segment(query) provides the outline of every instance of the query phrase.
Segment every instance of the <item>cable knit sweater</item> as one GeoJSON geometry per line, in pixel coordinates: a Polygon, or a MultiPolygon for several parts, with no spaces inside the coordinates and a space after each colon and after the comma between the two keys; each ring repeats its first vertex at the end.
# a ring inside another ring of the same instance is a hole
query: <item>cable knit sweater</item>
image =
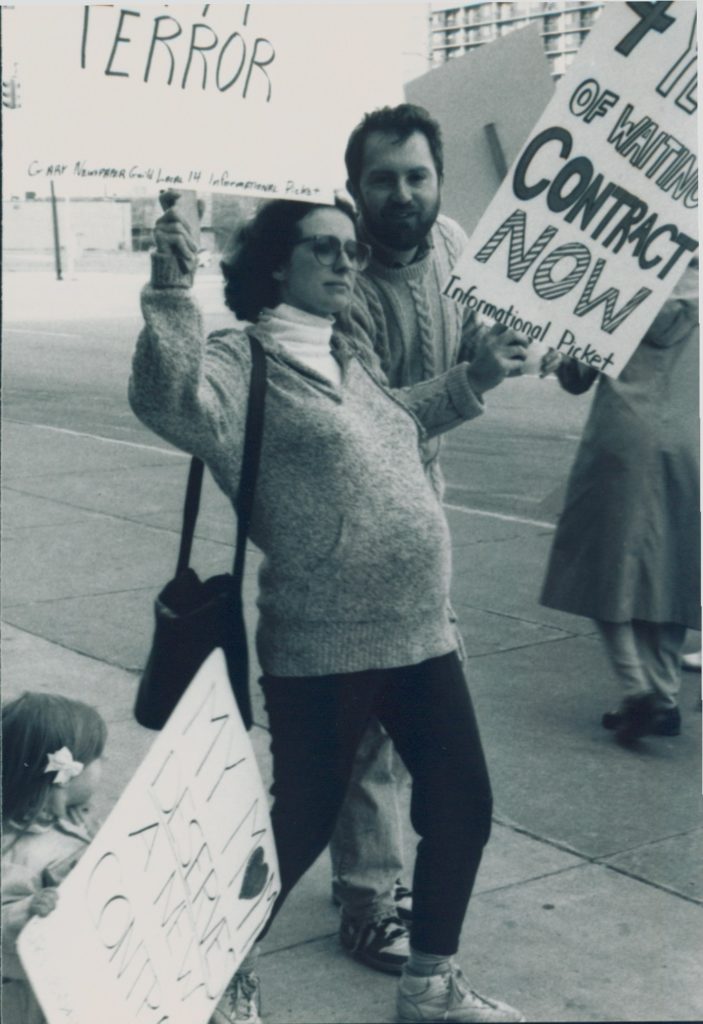
{"type": "MultiPolygon", "coordinates": [[[[456,632],[446,609],[450,579],[450,538],[444,513],[424,474],[419,451],[419,438],[434,436],[482,412],[482,404],[469,385],[465,365],[407,390],[388,391],[359,359],[351,342],[335,331],[331,345],[343,373],[339,387],[298,361],[274,339],[263,320],[249,330],[261,341],[267,356],[268,386],[261,460],[250,535],[264,554],[259,580],[257,648],[261,666],[268,675],[311,676],[414,664],[456,649],[456,632]]],[[[201,315],[187,288],[157,286],[164,280],[174,282],[173,274],[155,256],[152,283],[141,294],[145,325],[136,344],[129,398],[136,415],[164,438],[203,459],[234,504],[237,495],[250,371],[250,351],[245,331],[235,329],[204,336],[201,315]]]]}
{"type": "MultiPolygon", "coordinates": [[[[398,267],[389,266],[374,255],[367,269],[359,277],[353,302],[342,323],[360,346],[371,340],[375,354],[389,384],[393,387],[407,386],[443,373],[463,361],[471,361],[477,340],[486,329],[473,312],[441,294],[468,240],[460,225],[440,214],[428,237],[424,253],[411,264],[398,267]]],[[[443,487],[438,459],[440,444],[438,440],[424,445],[426,469],[439,495],[443,487]]]]}

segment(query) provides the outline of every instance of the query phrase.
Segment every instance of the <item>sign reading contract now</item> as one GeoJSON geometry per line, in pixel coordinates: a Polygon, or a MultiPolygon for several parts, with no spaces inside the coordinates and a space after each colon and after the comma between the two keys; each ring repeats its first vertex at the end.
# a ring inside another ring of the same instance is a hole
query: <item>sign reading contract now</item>
{"type": "Polygon", "coordinates": [[[47,192],[52,181],[59,195],[152,193],[170,187],[270,198],[329,201],[344,179],[343,152],[349,133],[367,108],[401,101],[401,46],[391,46],[393,9],[390,5],[266,3],[248,4],[161,5],[140,3],[129,5],[18,5],[3,11],[3,109],[5,189],[10,194],[29,190],[47,192]]]}
{"type": "Polygon", "coordinates": [[[444,294],[458,303],[610,375],[617,377],[697,250],[698,169],[696,151],[697,76],[696,3],[606,3],[591,34],[513,164],[494,199],[471,236],[470,245],[445,286],[444,294]]]}
{"type": "Polygon", "coordinates": [[[280,889],[277,862],[265,793],[251,746],[234,701],[222,652],[217,650],[205,661],[86,853],[60,887],[58,908],[45,918],[33,917],[19,936],[18,952],[49,1024],[207,1024],[228,981],[264,926],[280,889]]]}

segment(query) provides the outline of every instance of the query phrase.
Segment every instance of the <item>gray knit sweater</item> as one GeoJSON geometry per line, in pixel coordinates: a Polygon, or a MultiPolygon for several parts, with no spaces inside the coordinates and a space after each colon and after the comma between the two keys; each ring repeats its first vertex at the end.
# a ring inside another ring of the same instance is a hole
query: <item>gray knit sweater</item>
{"type": "MultiPolygon", "coordinates": [[[[333,334],[333,350],[343,369],[339,388],[298,362],[259,325],[249,328],[261,341],[267,356],[268,383],[262,453],[250,535],[265,556],[260,571],[258,657],[266,674],[313,676],[413,664],[454,650],[457,640],[447,609],[450,574],[450,538],[444,513],[424,474],[419,452],[420,437],[435,435],[479,414],[483,405],[469,386],[465,365],[410,389],[389,392],[359,359],[352,344],[340,334],[333,334]]],[[[133,410],[151,428],[175,445],[202,458],[234,504],[237,495],[250,371],[250,352],[245,331],[232,329],[204,337],[202,317],[187,288],[153,286],[169,278],[155,258],[153,282],[141,294],[145,325],[137,342],[129,393],[133,410]]]]}
{"type": "MultiPolygon", "coordinates": [[[[398,267],[389,266],[374,255],[369,266],[359,278],[351,307],[343,319],[344,326],[361,346],[369,338],[387,382],[394,387],[408,386],[443,373],[463,361],[471,361],[478,340],[487,329],[472,312],[442,294],[452,271],[468,242],[467,236],[455,221],[440,214],[428,237],[424,253],[411,264],[398,267]]],[[[425,444],[423,453],[427,471],[440,497],[443,487],[438,459],[440,444],[438,440],[425,444]]]]}

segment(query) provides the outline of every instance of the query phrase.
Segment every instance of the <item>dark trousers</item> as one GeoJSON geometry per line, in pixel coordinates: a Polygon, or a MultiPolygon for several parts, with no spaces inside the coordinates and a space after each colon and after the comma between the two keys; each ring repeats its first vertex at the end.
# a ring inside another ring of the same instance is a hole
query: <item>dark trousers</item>
{"type": "Polygon", "coordinates": [[[262,677],[270,726],[274,781],[271,790],[274,800],[271,816],[278,853],[282,888],[274,914],[290,890],[328,844],[345,794],[356,750],[371,716],[376,716],[390,735],[412,778],[411,822],[419,838],[413,881],[413,918],[410,944],[419,951],[448,956],[457,951],[461,927],[491,824],[492,799],[488,774],[472,704],[459,659],[454,653],[408,667],[320,677],[262,677]]]}

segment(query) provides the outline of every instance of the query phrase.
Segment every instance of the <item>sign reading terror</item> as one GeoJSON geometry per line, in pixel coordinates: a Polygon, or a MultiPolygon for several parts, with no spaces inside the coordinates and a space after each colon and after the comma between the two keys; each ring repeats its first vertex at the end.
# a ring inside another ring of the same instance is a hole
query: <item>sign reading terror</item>
{"type": "Polygon", "coordinates": [[[195,5],[18,5],[3,12],[3,77],[5,192],[47,189],[53,180],[62,195],[115,194],[178,187],[270,198],[329,200],[344,180],[342,155],[348,134],[365,110],[401,99],[401,52],[391,45],[394,12],[391,5],[266,3],[195,5]]]}
{"type": "Polygon", "coordinates": [[[203,665],[88,850],[60,888],[58,908],[46,918],[33,917],[18,940],[19,954],[48,1021],[75,1024],[206,1024],[226,984],[266,923],[279,890],[278,870],[266,799],[248,736],[236,708],[221,651],[215,651],[203,665]]]}
{"type": "Polygon", "coordinates": [[[472,234],[470,245],[445,286],[443,293],[458,303],[615,377],[619,374],[697,249],[698,173],[696,151],[697,74],[696,3],[685,0],[676,2],[607,4],[583,48],[515,160],[497,194],[472,234]]]}

